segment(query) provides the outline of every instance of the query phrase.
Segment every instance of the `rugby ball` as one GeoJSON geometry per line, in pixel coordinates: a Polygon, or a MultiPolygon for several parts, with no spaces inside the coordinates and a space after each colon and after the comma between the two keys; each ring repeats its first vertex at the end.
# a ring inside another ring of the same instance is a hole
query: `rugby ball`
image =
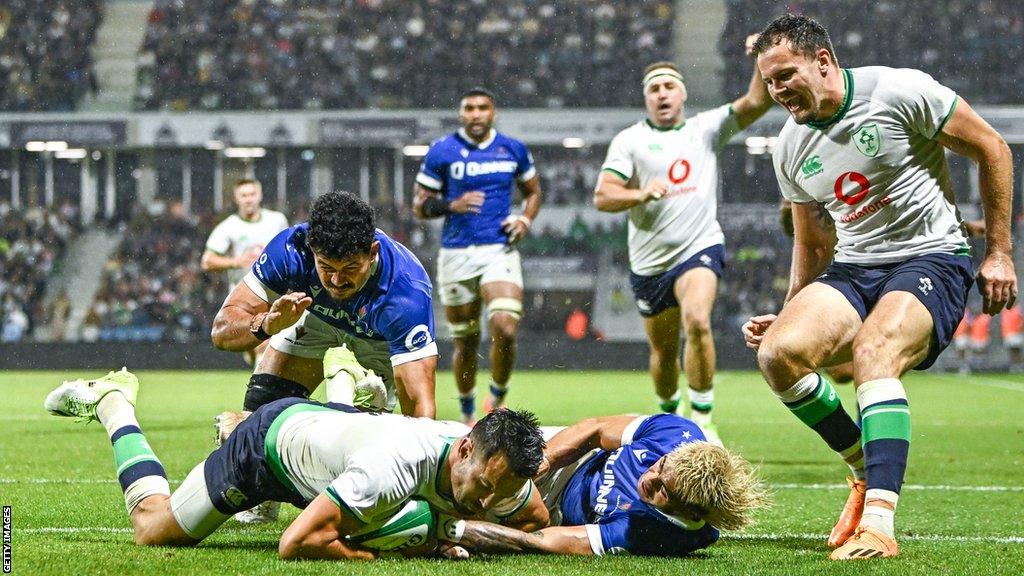
{"type": "Polygon", "coordinates": [[[397,551],[422,545],[433,536],[434,526],[434,515],[428,502],[418,498],[412,498],[399,511],[389,519],[371,524],[353,534],[347,536],[346,539],[353,544],[381,551],[397,551]]]}

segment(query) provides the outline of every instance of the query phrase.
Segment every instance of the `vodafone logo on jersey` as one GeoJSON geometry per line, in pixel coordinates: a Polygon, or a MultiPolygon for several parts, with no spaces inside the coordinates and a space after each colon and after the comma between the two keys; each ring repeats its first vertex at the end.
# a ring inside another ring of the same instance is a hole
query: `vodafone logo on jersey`
{"type": "Polygon", "coordinates": [[[864,175],[857,172],[846,172],[839,176],[835,182],[834,187],[835,197],[846,204],[852,206],[860,202],[868,195],[870,187],[870,182],[864,175]]]}
{"type": "Polygon", "coordinates": [[[668,169],[668,177],[671,182],[676,185],[681,184],[687,180],[691,172],[691,165],[687,160],[680,158],[673,162],[668,169]]]}

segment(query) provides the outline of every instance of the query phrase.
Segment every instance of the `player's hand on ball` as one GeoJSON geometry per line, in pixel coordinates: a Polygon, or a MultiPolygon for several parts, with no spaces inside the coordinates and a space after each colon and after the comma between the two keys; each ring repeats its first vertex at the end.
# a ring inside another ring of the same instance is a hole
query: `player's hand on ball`
{"type": "Polygon", "coordinates": [[[742,331],[745,341],[747,347],[757,351],[765,333],[770,326],[778,317],[773,314],[767,314],[750,318],[742,327],[742,331]]]}
{"type": "Polygon", "coordinates": [[[476,214],[480,212],[484,202],[485,196],[484,192],[478,191],[470,191],[465,193],[458,198],[452,201],[449,205],[449,209],[455,213],[469,213],[476,214]]]}
{"type": "Polygon", "coordinates": [[[668,192],[668,185],[664,180],[656,179],[648,183],[641,191],[641,201],[645,203],[651,201],[659,200],[668,192]]]}
{"type": "Polygon", "coordinates": [[[990,315],[998,314],[1004,307],[1008,308],[1014,305],[1018,290],[1013,261],[1009,254],[998,252],[994,252],[987,255],[978,270],[977,277],[978,288],[983,298],[983,312],[990,315]]]}
{"type": "Polygon", "coordinates": [[[275,334],[287,328],[295,323],[312,303],[312,299],[303,292],[293,292],[282,296],[273,302],[264,322],[264,330],[269,334],[275,334]]]}

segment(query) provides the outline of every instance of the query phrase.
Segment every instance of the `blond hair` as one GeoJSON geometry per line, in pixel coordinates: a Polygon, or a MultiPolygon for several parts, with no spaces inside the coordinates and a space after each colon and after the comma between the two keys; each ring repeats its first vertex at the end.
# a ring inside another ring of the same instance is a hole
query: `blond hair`
{"type": "Polygon", "coordinates": [[[743,458],[721,447],[705,442],[694,442],[679,446],[666,457],[665,470],[673,480],[666,483],[671,495],[687,509],[717,528],[725,530],[739,530],[753,523],[752,512],[770,506],[770,497],[751,464],[743,458]]]}

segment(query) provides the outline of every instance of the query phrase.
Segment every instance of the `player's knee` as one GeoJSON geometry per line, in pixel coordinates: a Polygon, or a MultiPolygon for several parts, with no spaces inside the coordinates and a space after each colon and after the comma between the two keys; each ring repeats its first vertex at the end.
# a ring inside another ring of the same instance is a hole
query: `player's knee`
{"type": "Polygon", "coordinates": [[[891,364],[893,359],[891,356],[892,352],[891,347],[886,345],[886,339],[874,334],[858,334],[853,343],[852,348],[854,362],[859,365],[868,366],[879,366],[891,364]]]}
{"type": "Polygon", "coordinates": [[[758,364],[762,372],[766,377],[770,385],[776,388],[776,383],[780,384],[791,385],[793,377],[798,377],[797,372],[804,372],[815,369],[804,360],[799,348],[791,340],[779,338],[764,339],[758,349],[757,356],[758,364]]]}
{"type": "Polygon", "coordinates": [[[684,308],[683,315],[683,325],[688,339],[701,338],[711,334],[711,320],[710,315],[707,311],[690,308],[684,308]]]}
{"type": "Polygon", "coordinates": [[[519,317],[505,312],[498,312],[489,317],[489,323],[490,333],[493,338],[500,341],[513,340],[518,330],[519,317]]]}
{"type": "Polygon", "coordinates": [[[253,411],[261,406],[280,399],[298,397],[307,399],[310,391],[300,383],[271,374],[262,373],[252,375],[248,384],[243,406],[246,411],[253,411]]]}
{"type": "Polygon", "coordinates": [[[472,319],[462,322],[450,322],[449,325],[451,335],[456,342],[471,342],[477,340],[480,334],[480,324],[478,319],[472,319]]]}

